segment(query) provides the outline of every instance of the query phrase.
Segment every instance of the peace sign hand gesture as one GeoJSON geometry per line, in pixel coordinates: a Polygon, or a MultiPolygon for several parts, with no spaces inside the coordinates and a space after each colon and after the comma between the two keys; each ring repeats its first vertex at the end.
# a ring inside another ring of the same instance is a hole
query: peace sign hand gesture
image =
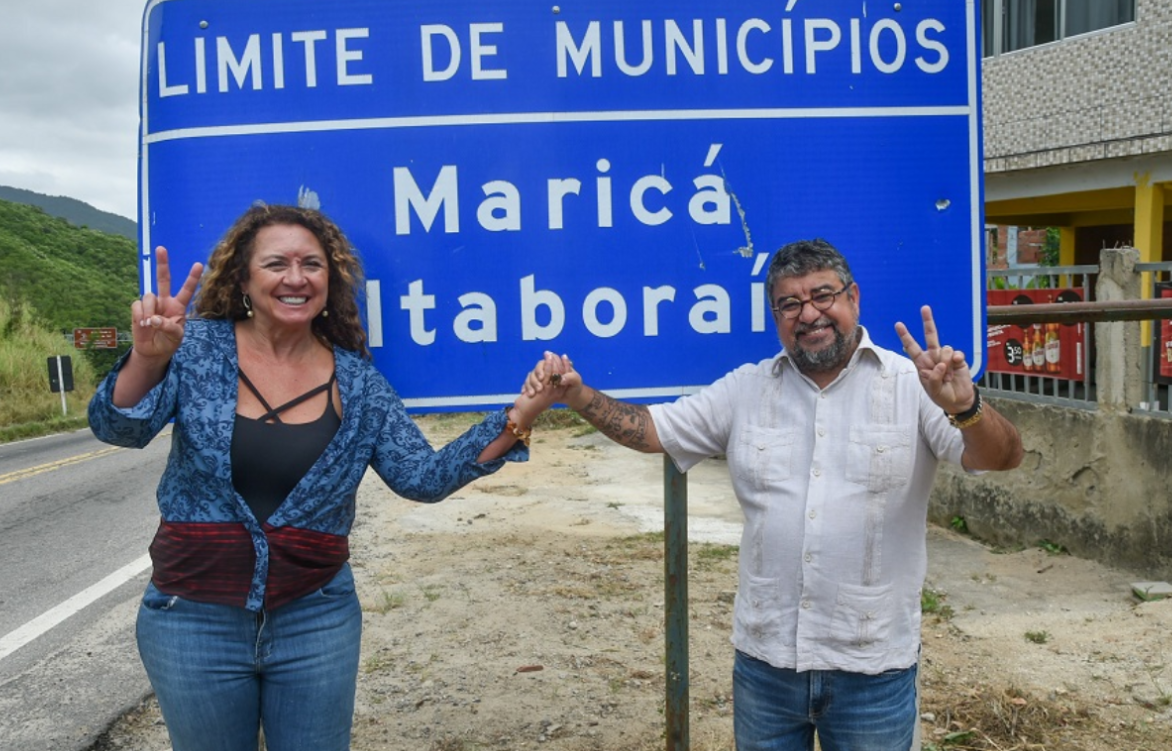
{"type": "Polygon", "coordinates": [[[916,366],[924,389],[935,404],[950,414],[959,414],[971,408],[976,398],[971,375],[963,352],[954,350],[951,346],[941,346],[930,306],[922,306],[921,311],[925,341],[925,346],[921,347],[902,322],[896,322],[895,327],[906,354],[916,366]]]}
{"type": "Polygon", "coordinates": [[[132,304],[131,312],[134,354],[150,362],[165,364],[175,353],[183,339],[186,309],[198,285],[203,267],[199,262],[193,265],[182,287],[176,296],[171,296],[171,277],[167,250],[161,246],[156,249],[156,293],[148,293],[132,304]]]}
{"type": "Polygon", "coordinates": [[[171,296],[171,278],[167,250],[161,246],[156,249],[156,293],[148,293],[131,305],[133,345],[130,356],[116,377],[112,398],[114,406],[128,408],[138,404],[153,387],[163,380],[169,363],[183,339],[186,309],[196,290],[203,268],[202,264],[194,263],[178,295],[171,296]]]}

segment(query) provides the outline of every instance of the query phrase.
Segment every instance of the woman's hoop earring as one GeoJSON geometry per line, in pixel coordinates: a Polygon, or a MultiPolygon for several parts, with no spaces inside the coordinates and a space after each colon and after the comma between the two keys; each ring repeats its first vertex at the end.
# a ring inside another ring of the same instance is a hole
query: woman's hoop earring
{"type": "Polygon", "coordinates": [[[243,293],[242,298],[243,305],[246,310],[246,315],[249,319],[254,317],[254,313],[252,309],[252,303],[250,297],[247,293],[243,293]]]}

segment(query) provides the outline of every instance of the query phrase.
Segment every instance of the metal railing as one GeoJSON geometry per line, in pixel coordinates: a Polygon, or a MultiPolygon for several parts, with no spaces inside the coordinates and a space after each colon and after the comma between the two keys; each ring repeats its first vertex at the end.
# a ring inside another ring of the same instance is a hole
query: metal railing
{"type": "MultiPolygon", "coordinates": [[[[1152,356],[1143,359],[1144,398],[1136,407],[1136,411],[1156,416],[1172,417],[1169,388],[1172,383],[1172,343],[1166,335],[1161,342],[1161,329],[1167,327],[1168,322],[1157,320],[1150,322],[1148,343],[1152,356]]],[[[1149,297],[1154,300],[1167,295],[1172,298],[1172,262],[1136,263],[1136,271],[1146,275],[1145,282],[1149,297]]]]}
{"type": "Polygon", "coordinates": [[[1011,331],[1020,339],[1039,345],[1036,332],[1040,326],[1079,326],[1076,345],[1081,363],[1077,377],[1066,377],[1041,370],[987,367],[978,383],[991,395],[1024,401],[1096,410],[1095,347],[1092,322],[1145,321],[1143,351],[1140,355],[1142,396],[1135,403],[1127,405],[1131,412],[1172,419],[1172,262],[1136,263],[1134,272],[1141,274],[1145,292],[1144,299],[1103,302],[1090,300],[1099,268],[1093,265],[1019,268],[986,271],[989,293],[999,290],[1019,290],[1023,292],[1007,305],[989,304],[988,311],[990,351],[995,340],[1008,340],[1005,331],[1011,331]],[[1062,295],[1046,295],[1043,290],[1077,291],[1061,302],[1062,295]],[[1016,303],[1034,303],[1042,298],[1048,301],[1020,306],[1016,303]]]}
{"type": "MultiPolygon", "coordinates": [[[[1095,382],[1093,366],[1093,327],[1082,323],[1077,323],[1077,347],[1073,355],[1079,360],[1078,377],[1067,377],[1039,372],[995,372],[987,368],[978,382],[982,389],[993,396],[1001,396],[1021,400],[1090,410],[1096,408],[1095,382]]],[[[1051,290],[1075,290],[1082,301],[1090,300],[1099,269],[1098,265],[1073,265],[1004,269],[990,269],[986,271],[987,290],[1020,290],[1034,297],[1043,297],[1038,291],[1051,290]]],[[[998,327],[1014,325],[999,322],[991,313],[989,320],[990,335],[1002,332],[998,327]]],[[[1022,328],[1023,338],[1031,333],[1028,328],[1022,328]]]]}

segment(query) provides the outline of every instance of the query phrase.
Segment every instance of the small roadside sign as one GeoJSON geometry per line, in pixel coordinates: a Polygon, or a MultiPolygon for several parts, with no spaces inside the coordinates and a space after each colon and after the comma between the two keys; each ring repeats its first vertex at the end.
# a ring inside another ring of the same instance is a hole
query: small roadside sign
{"type": "Polygon", "coordinates": [[[72,363],[70,356],[53,356],[47,358],[50,393],[60,393],[63,416],[67,414],[67,403],[65,394],[74,390],[72,363]]]}
{"type": "Polygon", "coordinates": [[[117,329],[113,327],[102,327],[100,328],[74,328],[73,333],[73,341],[75,349],[115,349],[117,345],[117,329]]]}

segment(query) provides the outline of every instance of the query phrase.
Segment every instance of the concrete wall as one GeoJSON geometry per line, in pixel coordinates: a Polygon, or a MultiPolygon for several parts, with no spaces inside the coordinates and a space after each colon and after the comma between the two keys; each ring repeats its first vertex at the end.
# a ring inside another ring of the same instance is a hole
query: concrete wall
{"type": "Polygon", "coordinates": [[[1012,420],[1022,434],[1026,456],[1021,467],[1013,471],[972,476],[951,465],[941,466],[930,503],[929,516],[933,522],[947,526],[956,515],[964,518],[971,533],[984,541],[1007,547],[1033,546],[1043,539],[1066,547],[1072,554],[1129,569],[1146,578],[1172,581],[1172,421],[1117,412],[1097,412],[992,398],[994,406],[1012,420]]]}
{"type": "MultiPolygon", "coordinates": [[[[1001,398],[988,400],[1014,423],[1022,435],[1025,457],[1021,467],[1013,471],[972,476],[951,465],[940,468],[930,503],[929,518],[945,526],[955,517],[963,517],[969,530],[982,540],[1005,546],[1030,546],[1044,540],[1063,546],[1075,555],[1126,568],[1147,578],[1172,581],[1172,420],[1131,413],[1143,394],[1141,359],[1151,355],[1141,344],[1138,321],[1095,323],[1096,358],[1094,372],[1098,398],[1093,410],[1052,406],[1001,398]]],[[[1141,295],[1140,274],[1135,270],[1139,252],[1132,248],[1102,250],[1095,297],[1101,302],[1136,299],[1141,295]]]]}

